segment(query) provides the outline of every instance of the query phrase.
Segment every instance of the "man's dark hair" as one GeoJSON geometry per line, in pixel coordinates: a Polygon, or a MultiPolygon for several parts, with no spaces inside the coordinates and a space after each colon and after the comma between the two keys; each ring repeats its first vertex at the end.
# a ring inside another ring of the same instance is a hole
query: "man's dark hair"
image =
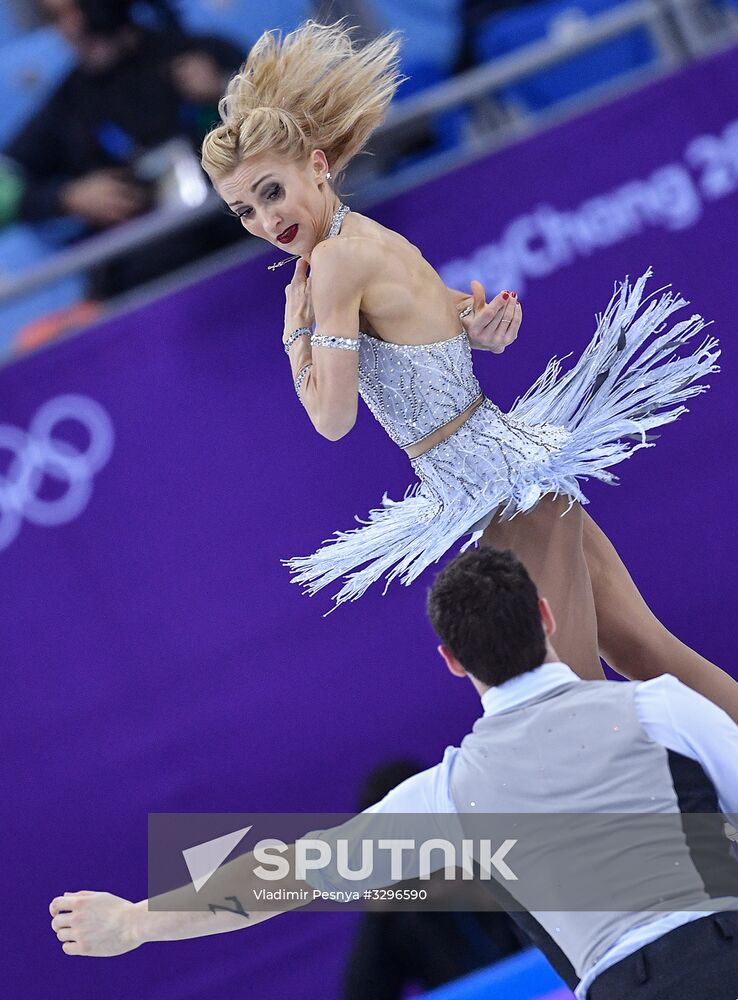
{"type": "Polygon", "coordinates": [[[485,684],[495,686],[537,667],[543,662],[546,654],[545,636],[538,604],[538,592],[524,566],[511,551],[499,551],[487,545],[464,553],[449,562],[438,575],[428,594],[427,611],[435,632],[468,673],[485,684]]]}

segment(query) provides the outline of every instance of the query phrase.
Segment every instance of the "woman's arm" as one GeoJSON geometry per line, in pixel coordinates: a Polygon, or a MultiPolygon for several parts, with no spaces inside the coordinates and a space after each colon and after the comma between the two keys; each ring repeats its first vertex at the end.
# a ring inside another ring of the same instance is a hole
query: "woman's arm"
{"type": "Polygon", "coordinates": [[[315,321],[315,336],[333,338],[333,346],[319,345],[305,336],[298,338],[289,350],[289,355],[293,378],[299,383],[299,396],[313,424],[319,433],[330,440],[339,440],[354,426],[358,409],[358,376],[359,312],[366,274],[366,263],[359,249],[347,255],[339,241],[330,241],[317,246],[311,257],[309,279],[305,260],[298,262],[292,281],[286,290],[285,330],[283,340],[294,330],[315,321]]]}
{"type": "Polygon", "coordinates": [[[480,282],[472,281],[472,295],[451,288],[447,290],[454,306],[460,314],[471,305],[473,311],[466,317],[459,317],[469,337],[471,348],[489,351],[495,353],[502,353],[508,345],[516,339],[522,320],[522,308],[514,292],[503,291],[486,304],[485,290],[480,282]]]}

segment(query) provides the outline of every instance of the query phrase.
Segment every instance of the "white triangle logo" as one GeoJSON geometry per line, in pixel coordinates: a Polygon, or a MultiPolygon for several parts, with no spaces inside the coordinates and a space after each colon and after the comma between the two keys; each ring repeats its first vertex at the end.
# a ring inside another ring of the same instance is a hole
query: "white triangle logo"
{"type": "Polygon", "coordinates": [[[205,884],[251,828],[250,826],[181,851],[187,865],[196,893],[205,884]]]}

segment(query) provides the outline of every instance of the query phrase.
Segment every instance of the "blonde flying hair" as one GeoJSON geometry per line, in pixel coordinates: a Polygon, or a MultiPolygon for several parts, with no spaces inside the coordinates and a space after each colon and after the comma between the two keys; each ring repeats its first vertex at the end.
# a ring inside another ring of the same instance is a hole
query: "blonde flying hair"
{"type": "Polygon", "coordinates": [[[212,181],[225,177],[245,158],[268,152],[302,162],[316,149],[323,149],[335,179],[383,121],[393,96],[403,78],[399,68],[400,38],[396,32],[387,33],[358,48],[342,20],[328,26],[309,20],[283,37],[279,32],[266,31],[254,45],[239,72],[230,81],[218,107],[222,122],[206,135],[202,147],[202,164],[212,181]]]}

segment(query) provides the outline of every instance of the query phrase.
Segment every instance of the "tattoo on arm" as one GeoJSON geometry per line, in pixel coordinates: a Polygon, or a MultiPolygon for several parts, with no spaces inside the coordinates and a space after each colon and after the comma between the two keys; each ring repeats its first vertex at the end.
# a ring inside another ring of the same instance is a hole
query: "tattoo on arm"
{"type": "Polygon", "coordinates": [[[225,899],[233,902],[234,906],[232,907],[225,906],[214,904],[209,904],[208,907],[214,915],[216,911],[220,910],[232,913],[236,913],[249,920],[250,915],[244,908],[236,896],[229,896],[225,899]]]}

